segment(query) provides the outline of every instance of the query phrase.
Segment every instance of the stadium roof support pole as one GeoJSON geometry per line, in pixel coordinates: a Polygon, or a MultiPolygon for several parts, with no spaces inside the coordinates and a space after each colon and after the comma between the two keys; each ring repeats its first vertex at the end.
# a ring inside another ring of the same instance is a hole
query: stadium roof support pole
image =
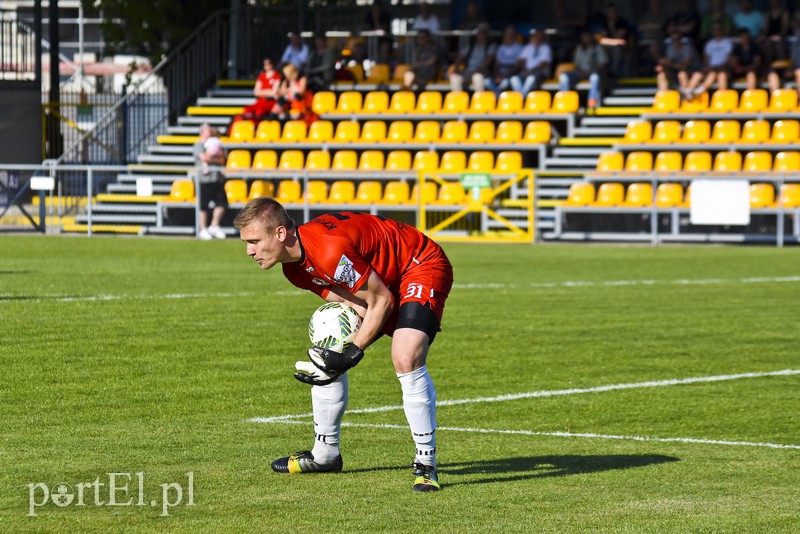
{"type": "Polygon", "coordinates": [[[240,15],[240,0],[230,0],[230,14],[228,38],[229,44],[228,50],[227,73],[228,79],[233,80],[238,79],[238,47],[239,37],[240,15]]]}
{"type": "Polygon", "coordinates": [[[59,23],[58,0],[50,0],[48,7],[48,23],[50,47],[50,76],[49,99],[50,104],[58,104],[60,97],[59,93],[60,89],[59,78],[60,80],[59,66],[60,62],[59,58],[60,54],[59,23]]]}

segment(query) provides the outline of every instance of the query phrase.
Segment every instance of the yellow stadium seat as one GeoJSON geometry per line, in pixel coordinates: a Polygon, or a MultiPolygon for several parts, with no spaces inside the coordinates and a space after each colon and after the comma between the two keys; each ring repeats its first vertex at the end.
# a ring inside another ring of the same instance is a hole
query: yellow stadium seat
{"type": "Polygon", "coordinates": [[[345,204],[352,203],[355,197],[355,187],[352,181],[346,180],[339,180],[341,181],[336,181],[331,184],[330,191],[327,199],[328,203],[345,204]]]}
{"type": "Polygon", "coordinates": [[[501,121],[497,128],[496,137],[496,143],[511,144],[521,141],[523,130],[521,122],[514,120],[501,121]]]}
{"type": "Polygon", "coordinates": [[[312,150],[307,155],[305,164],[305,168],[309,170],[330,170],[331,162],[330,152],[321,150],[312,150]]]}
{"type": "Polygon", "coordinates": [[[636,151],[628,154],[625,164],[625,171],[630,172],[649,172],[652,170],[653,162],[653,158],[652,153],[644,151],[636,151]]]}
{"type": "Polygon", "coordinates": [[[495,167],[495,171],[501,173],[516,173],[522,169],[522,157],[520,152],[514,151],[502,151],[497,156],[495,167]]]}
{"type": "Polygon", "coordinates": [[[438,197],[436,201],[437,204],[450,205],[461,204],[465,202],[466,198],[465,190],[460,182],[446,182],[440,189],[438,197]]]}
{"type": "Polygon", "coordinates": [[[408,64],[397,64],[394,69],[392,78],[390,81],[396,84],[400,84],[404,83],[404,78],[405,74],[410,68],[408,64]]]}
{"type": "Polygon", "coordinates": [[[796,151],[781,151],[775,155],[773,170],[777,172],[796,172],[800,171],[800,153],[796,151]]]}
{"type": "Polygon", "coordinates": [[[379,114],[387,111],[389,104],[389,97],[387,93],[383,91],[372,91],[367,94],[363,103],[363,108],[361,112],[371,114],[379,114]]]}
{"type": "Polygon", "coordinates": [[[355,151],[351,150],[338,150],[333,157],[332,170],[355,170],[357,166],[357,155],[355,151]]]}
{"type": "Polygon", "coordinates": [[[286,150],[281,153],[278,165],[278,168],[282,170],[293,170],[302,169],[304,164],[304,158],[303,153],[299,150],[286,150]]]}
{"type": "Polygon", "coordinates": [[[702,120],[691,120],[686,123],[684,127],[683,135],[681,139],[681,143],[694,144],[702,144],[707,142],[710,136],[710,126],[708,121],[702,120]]]}
{"type": "Polygon", "coordinates": [[[679,207],[683,207],[686,208],[690,207],[691,203],[691,185],[690,185],[686,187],[684,198],[679,207]]]}
{"type": "Polygon", "coordinates": [[[340,94],[334,113],[341,114],[352,114],[361,112],[362,106],[362,93],[355,91],[347,91],[340,94]]]}
{"type": "Polygon", "coordinates": [[[652,112],[659,113],[671,113],[677,111],[680,106],[680,94],[674,90],[668,90],[666,91],[658,91],[655,96],[652,108],[652,112]]]}
{"type": "Polygon", "coordinates": [[[233,180],[227,180],[224,185],[228,203],[232,204],[242,202],[242,203],[247,202],[248,198],[247,182],[239,179],[235,179],[233,180]]]}
{"type": "Polygon", "coordinates": [[[501,93],[497,102],[495,111],[498,113],[507,114],[515,114],[522,111],[523,103],[523,99],[521,93],[514,91],[505,91],[501,93]]]}
{"type": "Polygon", "coordinates": [[[441,133],[440,130],[440,125],[438,121],[428,120],[418,122],[417,124],[414,136],[412,141],[419,143],[434,143],[439,141],[441,133]]]}
{"type": "Polygon", "coordinates": [[[495,111],[496,103],[496,96],[494,92],[490,91],[483,91],[479,92],[475,92],[472,97],[469,109],[469,113],[477,114],[490,113],[495,111]]]}
{"type": "Polygon", "coordinates": [[[384,168],[384,152],[377,150],[369,150],[362,152],[360,157],[358,169],[362,171],[382,171],[384,168]]]}
{"type": "Polygon", "coordinates": [[[595,198],[595,189],[593,183],[583,182],[578,182],[571,185],[569,190],[568,197],[561,205],[579,207],[587,206],[593,203],[595,198]]]}
{"type": "Polygon", "coordinates": [[[800,124],[797,120],[792,119],[788,120],[778,120],[773,125],[772,134],[768,142],[782,144],[797,143],[800,138],[800,124]]]}
{"type": "Polygon", "coordinates": [[[546,121],[529,121],[526,126],[523,137],[523,141],[527,143],[545,144],[550,142],[552,133],[550,123],[546,121]]]}
{"type": "Polygon", "coordinates": [[[738,121],[732,120],[720,120],[715,123],[710,137],[707,143],[724,144],[729,144],[738,142],[740,135],[740,125],[738,121]]]}
{"type": "Polygon", "coordinates": [[[415,171],[428,172],[433,172],[437,170],[439,166],[439,158],[438,153],[431,151],[420,151],[415,154],[413,162],[413,168],[415,171]]]}
{"type": "Polygon", "coordinates": [[[679,142],[681,134],[680,123],[674,120],[663,120],[656,123],[651,142],[661,144],[665,144],[679,142]]]}
{"type": "Polygon", "coordinates": [[[411,169],[411,156],[410,152],[403,150],[395,150],[388,153],[384,170],[391,171],[406,171],[411,169]]]}
{"type": "Polygon", "coordinates": [[[264,197],[274,197],[274,186],[272,182],[263,180],[254,180],[251,185],[248,197],[248,200],[264,197]]]}
{"type": "Polygon", "coordinates": [[[464,171],[466,167],[466,154],[462,151],[446,151],[442,156],[440,163],[440,170],[444,173],[460,173],[464,171]]]}
{"type": "Polygon", "coordinates": [[[720,152],[715,157],[713,170],[717,172],[739,172],[742,168],[742,157],[740,152],[720,152]]]}
{"type": "Polygon", "coordinates": [[[390,143],[402,143],[410,141],[413,135],[413,124],[409,121],[395,121],[390,124],[386,140],[390,143]]]}
{"type": "Polygon", "coordinates": [[[623,206],[628,207],[644,207],[651,206],[653,202],[653,191],[651,183],[633,183],[628,186],[623,206]]]}
{"type": "Polygon", "coordinates": [[[780,207],[788,209],[793,209],[800,208],[800,184],[783,184],[780,188],[780,192],[777,204],[780,207]]]}
{"type": "Polygon", "coordinates": [[[419,95],[416,107],[414,111],[420,114],[433,114],[441,112],[442,106],[442,96],[440,92],[436,91],[424,91],[419,95]]]}
{"type": "Polygon", "coordinates": [[[353,63],[344,67],[350,72],[357,83],[362,83],[365,77],[364,74],[364,70],[362,65],[357,63],[353,63]]]}
{"type": "Polygon", "coordinates": [[[453,120],[445,122],[441,137],[441,142],[446,143],[459,143],[465,141],[467,137],[468,127],[466,122],[453,120]]]}
{"type": "Polygon", "coordinates": [[[385,64],[375,64],[371,68],[367,77],[363,83],[370,84],[378,84],[387,83],[390,78],[390,69],[389,65],[385,64]]]}
{"type": "Polygon", "coordinates": [[[174,202],[189,202],[195,200],[194,189],[194,183],[192,180],[184,179],[181,179],[173,181],[169,196],[169,201],[174,202]]]}
{"type": "Polygon", "coordinates": [[[552,99],[551,94],[546,91],[532,91],[525,97],[524,112],[527,113],[546,113],[550,112],[552,99]]]}
{"type": "Polygon", "coordinates": [[[774,188],[772,184],[762,183],[755,183],[750,185],[750,205],[751,209],[771,208],[775,201],[774,188]]]}
{"type": "Polygon", "coordinates": [[[770,103],[766,111],[771,112],[792,112],[797,110],[798,100],[797,92],[793,89],[779,89],[774,91],[771,96],[770,103]]]}
{"type": "Polygon", "coordinates": [[[554,113],[576,113],[579,107],[579,99],[577,91],[557,91],[553,98],[551,111],[554,113]]]}
{"type": "Polygon", "coordinates": [[[322,91],[314,94],[312,101],[312,111],[316,114],[320,116],[333,111],[336,107],[336,94],[330,91],[322,91]]]}
{"type": "Polygon", "coordinates": [[[492,152],[486,151],[477,151],[470,154],[467,164],[467,171],[474,172],[491,172],[494,167],[494,156],[492,152]]]}
{"type": "Polygon", "coordinates": [[[427,180],[422,188],[419,183],[414,185],[408,202],[410,204],[415,204],[419,203],[426,204],[430,204],[435,202],[437,197],[437,187],[435,183],[427,180]],[[422,193],[420,196],[420,189],[422,193]]]}
{"type": "Polygon", "coordinates": [[[358,186],[355,198],[355,203],[368,204],[373,204],[381,202],[382,192],[382,187],[380,181],[369,180],[361,182],[358,186]]]}
{"type": "Polygon", "coordinates": [[[596,198],[592,205],[599,207],[612,207],[622,205],[624,198],[624,186],[620,183],[610,182],[610,183],[602,183],[598,189],[596,198]]]}
{"type": "Polygon", "coordinates": [[[327,200],[327,182],[320,180],[311,180],[307,182],[307,188],[305,196],[307,201],[312,204],[316,204],[324,202],[327,200]]]}
{"type": "Polygon", "coordinates": [[[685,113],[702,113],[706,111],[709,103],[709,96],[708,92],[703,92],[702,94],[694,96],[693,98],[682,101],[679,111],[685,113]]]}
{"type": "Polygon", "coordinates": [[[333,138],[333,126],[332,122],[325,120],[319,120],[312,123],[308,129],[307,140],[308,142],[317,143],[321,143],[329,141],[333,138]]]}
{"type": "Polygon", "coordinates": [[[410,191],[409,185],[407,182],[395,181],[391,181],[387,183],[382,201],[383,204],[403,204],[408,202],[410,191]]]}
{"type": "Polygon", "coordinates": [[[297,203],[301,201],[302,197],[301,198],[302,192],[300,182],[289,180],[284,180],[279,183],[277,193],[275,199],[282,204],[286,204],[297,203]]]}
{"type": "Polygon", "coordinates": [[[769,122],[765,120],[749,120],[745,122],[741,135],[740,142],[748,144],[764,143],[769,140],[770,126],[769,122]]]}
{"type": "Polygon", "coordinates": [[[680,207],[682,203],[683,190],[680,184],[674,183],[661,183],[656,190],[656,206],[660,208],[667,208],[680,207]]]}
{"type": "Polygon", "coordinates": [[[278,161],[276,152],[272,150],[258,150],[256,153],[252,163],[252,169],[267,170],[275,169],[278,161]]]}
{"type": "Polygon", "coordinates": [[[241,120],[234,122],[231,128],[230,138],[230,142],[247,142],[252,140],[255,135],[255,125],[253,121],[247,120],[241,120]]]}
{"type": "Polygon", "coordinates": [[[650,122],[646,120],[634,120],[627,124],[625,133],[622,142],[625,143],[635,144],[646,143],[650,141],[652,136],[652,126],[650,122]]]}
{"type": "Polygon", "coordinates": [[[708,109],[709,112],[714,113],[726,113],[734,111],[738,105],[738,91],[731,89],[725,90],[718,90],[713,93],[708,109]]]}
{"type": "Polygon", "coordinates": [[[359,123],[356,121],[342,121],[337,124],[335,134],[333,140],[338,143],[353,142],[359,138],[359,123]]]}
{"type": "Polygon", "coordinates": [[[362,143],[378,143],[383,142],[386,138],[386,123],[381,120],[370,120],[365,122],[364,121],[359,141],[362,143]]]}
{"type": "Polygon", "coordinates": [[[661,152],[656,155],[654,166],[654,171],[664,173],[671,172],[680,172],[682,165],[682,157],[680,152],[670,151],[661,152]]]}
{"type": "Polygon", "coordinates": [[[390,101],[388,112],[398,114],[404,114],[412,112],[415,106],[415,96],[413,92],[409,91],[398,91],[393,94],[390,101]]]}
{"type": "Polygon", "coordinates": [[[606,151],[599,154],[596,170],[603,172],[609,172],[620,171],[623,169],[624,161],[624,155],[620,152],[610,151],[606,151]]]}
{"type": "Polygon", "coordinates": [[[281,128],[279,121],[260,121],[256,130],[254,141],[260,143],[267,143],[276,141],[280,138],[281,128]]]}
{"type": "Polygon", "coordinates": [[[746,154],[744,160],[742,170],[750,172],[767,172],[771,171],[773,165],[771,153],[766,151],[754,151],[746,154]]]}
{"type": "Polygon", "coordinates": [[[462,91],[460,92],[448,92],[445,97],[442,109],[442,113],[453,114],[462,113],[466,112],[469,106],[469,97],[468,93],[462,91]]]}
{"type": "Polygon", "coordinates": [[[307,127],[304,121],[298,120],[289,120],[284,125],[282,135],[280,139],[281,142],[301,142],[306,140],[307,134],[307,127]]]}
{"type": "Polygon", "coordinates": [[[481,120],[473,122],[469,129],[468,141],[474,143],[489,143],[493,141],[495,136],[495,129],[494,122],[481,120]]]}
{"type": "Polygon", "coordinates": [[[249,169],[251,165],[251,153],[247,150],[238,149],[240,150],[231,150],[227,159],[226,167],[229,169],[249,169]]]}
{"type": "Polygon", "coordinates": [[[753,89],[751,90],[746,90],[742,93],[739,105],[738,111],[744,113],[756,113],[764,111],[767,107],[768,101],[768,94],[766,90],[762,89],[753,89]]]}
{"type": "Polygon", "coordinates": [[[704,151],[693,151],[686,154],[684,162],[684,170],[691,172],[705,172],[710,171],[712,162],[711,153],[704,151]]]}

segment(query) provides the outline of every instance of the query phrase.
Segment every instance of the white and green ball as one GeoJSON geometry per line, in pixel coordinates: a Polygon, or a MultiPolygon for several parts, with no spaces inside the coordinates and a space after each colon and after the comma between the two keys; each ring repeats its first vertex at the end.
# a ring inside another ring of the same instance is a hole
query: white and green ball
{"type": "Polygon", "coordinates": [[[353,308],[343,303],[331,302],[320,306],[314,313],[309,321],[308,332],[312,345],[338,352],[342,352],[352,341],[361,323],[361,318],[353,308]]]}

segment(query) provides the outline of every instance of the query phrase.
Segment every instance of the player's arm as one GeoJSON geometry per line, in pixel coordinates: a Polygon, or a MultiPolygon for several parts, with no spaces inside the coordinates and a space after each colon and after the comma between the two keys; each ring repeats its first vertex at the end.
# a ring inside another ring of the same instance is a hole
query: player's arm
{"type": "Polygon", "coordinates": [[[367,303],[361,299],[355,296],[338,286],[330,286],[327,293],[323,297],[329,302],[340,302],[346,304],[355,309],[358,314],[362,319],[365,317],[367,310],[367,303]]]}

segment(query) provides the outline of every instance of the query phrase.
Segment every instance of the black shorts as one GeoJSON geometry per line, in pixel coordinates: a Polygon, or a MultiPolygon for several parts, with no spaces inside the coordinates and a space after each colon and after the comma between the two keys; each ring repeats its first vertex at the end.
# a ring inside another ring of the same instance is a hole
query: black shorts
{"type": "Polygon", "coordinates": [[[228,208],[227,195],[224,188],[224,183],[219,181],[206,183],[200,183],[200,210],[212,209],[216,207],[228,208]]]}

